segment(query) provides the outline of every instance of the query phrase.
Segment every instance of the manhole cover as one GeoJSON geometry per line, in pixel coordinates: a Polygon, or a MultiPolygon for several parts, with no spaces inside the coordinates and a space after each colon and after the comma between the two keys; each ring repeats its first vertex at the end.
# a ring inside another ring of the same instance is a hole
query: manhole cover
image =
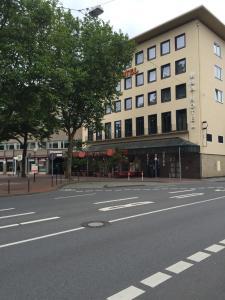
{"type": "Polygon", "coordinates": [[[80,225],[84,226],[82,227],[97,228],[98,228],[106,226],[110,224],[109,222],[103,221],[88,221],[90,222],[86,222],[80,225]]]}

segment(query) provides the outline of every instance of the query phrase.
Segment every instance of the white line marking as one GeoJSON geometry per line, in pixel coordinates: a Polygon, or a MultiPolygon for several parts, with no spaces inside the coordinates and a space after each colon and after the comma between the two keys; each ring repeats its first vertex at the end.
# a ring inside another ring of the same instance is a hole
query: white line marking
{"type": "Polygon", "coordinates": [[[189,189],[185,190],[174,191],[168,192],[172,194],[175,193],[179,193],[191,191],[196,190],[194,189],[189,189]]]}
{"type": "Polygon", "coordinates": [[[168,271],[172,272],[176,274],[178,274],[191,267],[192,266],[194,265],[192,264],[184,261],[180,261],[176,263],[165,269],[168,271]]]}
{"type": "Polygon", "coordinates": [[[1,216],[0,219],[12,218],[13,217],[22,216],[26,215],[35,214],[35,212],[27,212],[29,213],[24,213],[12,215],[1,216]]]}
{"type": "Polygon", "coordinates": [[[214,190],[217,192],[225,192],[224,188],[223,190],[219,189],[218,189],[214,190]]]}
{"type": "Polygon", "coordinates": [[[42,219],[33,220],[25,222],[22,222],[19,224],[23,225],[35,223],[48,221],[53,220],[61,218],[57,216],[55,217],[53,217],[42,219]]]}
{"type": "Polygon", "coordinates": [[[223,240],[218,243],[220,243],[225,244],[225,240],[223,240]]]}
{"type": "Polygon", "coordinates": [[[27,243],[33,241],[44,239],[51,237],[52,237],[69,233],[81,230],[81,229],[85,229],[85,227],[80,227],[76,228],[59,232],[54,233],[42,236],[40,236],[28,239],[18,241],[6,244],[4,244],[0,245],[0,248],[4,248],[16,245],[27,243]]]}
{"type": "Polygon", "coordinates": [[[172,196],[169,198],[185,198],[199,196],[204,195],[204,193],[193,193],[191,194],[186,194],[182,195],[172,196]]]}
{"type": "Polygon", "coordinates": [[[131,286],[127,288],[107,298],[107,300],[130,300],[134,299],[144,293],[145,293],[145,291],[135,287],[136,286],[131,286]]]}
{"type": "Polygon", "coordinates": [[[113,202],[125,201],[126,200],[138,199],[140,197],[131,197],[129,198],[123,198],[114,200],[110,200],[98,202],[93,203],[95,204],[101,204],[113,202]]]}
{"type": "Polygon", "coordinates": [[[3,229],[13,227],[19,226],[19,224],[13,224],[9,225],[1,226],[0,229],[3,229]]]}
{"type": "Polygon", "coordinates": [[[120,209],[134,207],[134,206],[138,206],[150,204],[155,203],[151,201],[142,201],[144,202],[140,202],[130,203],[129,204],[114,206],[101,208],[97,210],[101,211],[108,211],[120,209]]]}
{"type": "Polygon", "coordinates": [[[15,209],[16,208],[7,208],[3,209],[0,209],[0,212],[7,211],[15,209]]]}
{"type": "Polygon", "coordinates": [[[121,189],[116,189],[118,190],[114,190],[117,192],[122,191],[121,189]]]}
{"type": "Polygon", "coordinates": [[[210,256],[212,255],[201,251],[198,252],[186,258],[195,262],[200,262],[205,259],[209,257],[210,256]]]}
{"type": "Polygon", "coordinates": [[[146,278],[140,282],[143,283],[145,285],[149,286],[153,288],[166,281],[171,278],[173,277],[171,276],[161,272],[158,272],[151,276],[147,278],[146,278]]]}
{"type": "Polygon", "coordinates": [[[76,195],[59,197],[54,198],[55,200],[62,199],[71,198],[78,197],[89,196],[97,194],[95,193],[92,193],[88,194],[76,195]]]}
{"type": "Polygon", "coordinates": [[[144,213],[133,215],[126,217],[116,219],[108,221],[111,223],[112,223],[129,219],[134,218],[135,218],[151,214],[159,213],[162,212],[176,209],[186,207],[195,205],[200,204],[201,204],[214,201],[225,198],[225,196],[221,196],[221,197],[214,198],[200,201],[197,201],[193,203],[189,203],[181,205],[169,207],[168,208],[152,211],[151,211],[144,213]]]}
{"type": "Polygon", "coordinates": [[[207,251],[211,252],[216,253],[224,249],[225,247],[225,246],[214,244],[215,245],[211,245],[210,247],[204,249],[207,251]]]}

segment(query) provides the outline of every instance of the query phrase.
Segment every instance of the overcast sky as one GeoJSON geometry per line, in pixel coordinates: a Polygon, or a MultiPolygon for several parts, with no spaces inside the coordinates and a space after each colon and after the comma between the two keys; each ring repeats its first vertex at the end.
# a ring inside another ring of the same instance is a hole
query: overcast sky
{"type": "MultiPolygon", "coordinates": [[[[117,32],[120,28],[123,33],[127,33],[131,37],[138,35],[177,16],[195,8],[198,6],[203,5],[213,13],[218,18],[225,24],[225,12],[223,0],[154,0],[107,0],[60,0],[64,7],[76,9],[81,9],[95,6],[96,5],[101,4],[105,12],[100,17],[105,21],[109,21],[113,27],[117,32]]],[[[73,15],[82,17],[82,14],[73,11],[73,15]]]]}

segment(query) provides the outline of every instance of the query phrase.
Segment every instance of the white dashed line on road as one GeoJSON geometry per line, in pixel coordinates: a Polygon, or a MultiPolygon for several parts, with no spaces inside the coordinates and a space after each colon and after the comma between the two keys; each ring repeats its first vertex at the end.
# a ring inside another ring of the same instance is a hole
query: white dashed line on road
{"type": "Polygon", "coordinates": [[[161,272],[158,272],[154,274],[149,277],[146,278],[141,281],[142,284],[149,286],[153,288],[157,286],[171,278],[172,278],[172,276],[161,272]]]}
{"type": "Polygon", "coordinates": [[[200,262],[211,256],[212,255],[207,253],[200,251],[186,258],[189,260],[196,262],[200,262]]]}
{"type": "Polygon", "coordinates": [[[28,215],[33,214],[35,214],[35,212],[28,212],[26,213],[17,214],[11,215],[1,216],[0,219],[3,219],[16,217],[28,215]]]}
{"type": "Polygon", "coordinates": [[[189,194],[179,195],[169,197],[171,198],[179,198],[179,199],[192,197],[201,196],[205,194],[203,193],[191,193],[193,194],[189,194]]]}
{"type": "Polygon", "coordinates": [[[12,210],[16,209],[14,208],[7,208],[3,209],[0,209],[0,212],[12,210]]]}
{"type": "Polygon", "coordinates": [[[101,211],[108,211],[121,209],[126,208],[134,207],[144,205],[151,204],[155,202],[149,201],[142,201],[144,202],[140,202],[130,203],[129,204],[114,206],[101,208],[97,210],[101,211]]]}
{"type": "Polygon", "coordinates": [[[196,190],[194,189],[188,189],[186,190],[182,190],[174,191],[168,192],[172,194],[175,193],[180,193],[196,190]]]}
{"type": "Polygon", "coordinates": [[[12,224],[8,225],[0,226],[0,229],[4,229],[14,227],[19,226],[19,224],[12,224]]]}
{"type": "Polygon", "coordinates": [[[124,198],[112,200],[103,201],[99,202],[95,202],[94,204],[101,204],[113,202],[117,202],[129,200],[137,199],[140,197],[130,197],[128,198],[124,198]]]}
{"type": "Polygon", "coordinates": [[[178,274],[184,271],[194,265],[192,264],[184,261],[180,261],[172,265],[167,268],[166,269],[166,270],[176,274],[178,274]]]}
{"type": "Polygon", "coordinates": [[[131,286],[127,288],[107,298],[107,300],[130,300],[134,299],[144,293],[145,293],[145,291],[135,287],[136,286],[131,286]]]}
{"type": "Polygon", "coordinates": [[[22,222],[18,224],[24,225],[36,223],[48,221],[59,219],[61,217],[55,216],[57,217],[53,217],[41,219],[33,220],[25,222],[22,222]]]}
{"type": "Polygon", "coordinates": [[[91,193],[87,194],[77,195],[65,196],[53,198],[56,200],[62,199],[73,198],[77,197],[90,196],[97,194],[95,193],[91,193]]]}
{"type": "Polygon", "coordinates": [[[225,246],[220,245],[216,244],[212,245],[204,250],[211,252],[216,253],[224,249],[225,247],[225,246]]]}

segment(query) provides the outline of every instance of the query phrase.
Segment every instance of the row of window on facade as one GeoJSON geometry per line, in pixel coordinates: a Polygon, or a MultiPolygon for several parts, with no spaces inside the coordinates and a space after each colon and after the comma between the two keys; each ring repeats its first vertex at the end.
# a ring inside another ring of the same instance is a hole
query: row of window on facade
{"type": "MultiPolygon", "coordinates": [[[[186,72],[186,60],[187,59],[183,58],[176,61],[175,62],[175,75],[178,75],[186,72]]],[[[170,77],[171,75],[171,65],[169,62],[168,64],[162,65],[161,68],[161,79],[165,79],[170,77]]],[[[157,81],[157,69],[155,68],[148,70],[147,75],[147,81],[148,83],[152,83],[157,81]]],[[[135,83],[136,87],[144,85],[144,74],[143,72],[135,75],[135,83]]],[[[128,78],[124,78],[124,89],[127,90],[132,88],[132,77],[126,77],[128,78]]],[[[117,90],[120,90],[120,84],[117,88],[117,90]]]]}
{"type": "MultiPolygon", "coordinates": [[[[149,134],[155,134],[159,133],[157,114],[153,114],[148,116],[148,128],[146,129],[144,125],[144,121],[145,117],[143,116],[135,118],[136,126],[136,131],[133,130],[133,119],[129,118],[129,119],[124,120],[124,132],[122,129],[122,121],[120,120],[114,122],[114,138],[128,137],[135,136],[139,136],[149,134]]],[[[176,110],[176,130],[179,131],[187,130],[187,109],[176,110]]],[[[165,112],[161,114],[161,132],[163,133],[172,132],[172,122],[171,124],[172,119],[171,112],[165,112]]],[[[107,122],[109,123],[105,123],[105,127],[104,129],[105,135],[105,139],[112,139],[112,122],[107,122]]],[[[103,140],[102,131],[96,131],[96,140],[103,140]]],[[[88,140],[93,142],[93,132],[90,130],[88,130],[88,140]]]]}
{"type": "MultiPolygon", "coordinates": [[[[47,149],[66,149],[68,146],[68,141],[53,141],[51,142],[42,142],[41,144],[37,142],[29,142],[28,145],[28,150],[47,149]]],[[[18,143],[3,143],[5,144],[0,144],[0,150],[18,150],[22,149],[20,144],[18,143]]]]}
{"type": "MultiPolygon", "coordinates": [[[[213,141],[213,137],[212,134],[207,134],[206,138],[208,142],[212,142],[213,141]]],[[[223,136],[219,135],[218,137],[217,135],[217,139],[218,143],[223,143],[223,136]]]]}
{"type": "MultiPolygon", "coordinates": [[[[184,33],[175,37],[175,49],[176,51],[186,47],[186,42],[185,33],[184,33]]],[[[161,56],[169,54],[171,50],[171,40],[169,39],[160,43],[160,54],[161,56]]],[[[148,60],[152,60],[156,59],[157,55],[157,47],[155,44],[147,49],[147,58],[148,60]]],[[[144,52],[143,50],[138,52],[135,55],[135,65],[138,65],[144,63],[144,52]]]]}

